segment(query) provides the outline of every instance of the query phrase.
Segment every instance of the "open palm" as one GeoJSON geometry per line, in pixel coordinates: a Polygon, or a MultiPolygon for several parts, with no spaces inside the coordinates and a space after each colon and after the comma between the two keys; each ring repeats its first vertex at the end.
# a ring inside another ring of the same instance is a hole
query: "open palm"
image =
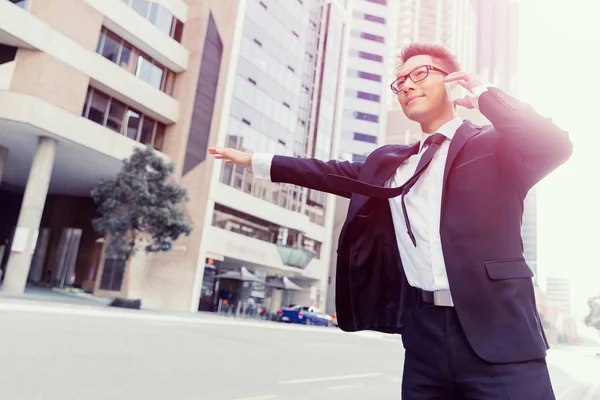
{"type": "Polygon", "coordinates": [[[224,148],[208,147],[208,153],[214,155],[215,159],[220,159],[224,160],[226,164],[234,164],[241,167],[247,168],[251,167],[252,161],[252,153],[243,152],[235,149],[229,148],[224,148]]]}

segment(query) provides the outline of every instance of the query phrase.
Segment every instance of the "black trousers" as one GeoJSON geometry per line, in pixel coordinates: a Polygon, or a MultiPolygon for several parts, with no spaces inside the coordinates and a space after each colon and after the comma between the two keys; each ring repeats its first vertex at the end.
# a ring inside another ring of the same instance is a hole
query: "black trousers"
{"type": "Polygon", "coordinates": [[[441,307],[426,303],[421,303],[405,315],[402,338],[405,349],[405,359],[402,386],[402,400],[409,400],[555,400],[546,361],[542,359],[520,363],[498,364],[489,363],[478,357],[467,341],[454,309],[449,307],[441,307]]]}

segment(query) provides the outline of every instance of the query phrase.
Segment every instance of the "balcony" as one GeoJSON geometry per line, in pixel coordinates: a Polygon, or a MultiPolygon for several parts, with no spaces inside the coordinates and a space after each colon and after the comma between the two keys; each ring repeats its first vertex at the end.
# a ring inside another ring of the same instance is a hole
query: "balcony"
{"type": "Polygon", "coordinates": [[[169,69],[177,73],[187,70],[189,54],[187,50],[179,43],[154,24],[139,13],[134,9],[129,7],[123,0],[86,0],[87,3],[104,15],[104,26],[169,69]]]}

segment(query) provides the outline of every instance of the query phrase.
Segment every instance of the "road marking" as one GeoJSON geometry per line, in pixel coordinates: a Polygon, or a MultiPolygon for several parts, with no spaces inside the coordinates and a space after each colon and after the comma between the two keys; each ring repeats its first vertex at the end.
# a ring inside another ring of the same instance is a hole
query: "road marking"
{"type": "Polygon", "coordinates": [[[327,390],[340,390],[356,388],[366,386],[363,384],[351,384],[349,385],[343,385],[333,386],[327,387],[327,390]]]}
{"type": "Polygon", "coordinates": [[[278,398],[278,396],[276,395],[263,395],[265,396],[261,396],[247,397],[235,399],[236,400],[265,400],[278,398]]]}
{"type": "Polygon", "coordinates": [[[285,381],[279,381],[278,384],[285,385],[292,384],[313,383],[340,380],[357,379],[375,377],[382,376],[382,373],[366,373],[364,374],[346,375],[326,377],[310,378],[289,380],[285,381]]]}
{"type": "Polygon", "coordinates": [[[332,348],[351,347],[355,347],[352,345],[347,344],[327,343],[307,343],[303,346],[307,347],[311,347],[320,348],[320,347],[325,348],[332,348]]]}
{"type": "Polygon", "coordinates": [[[586,392],[582,398],[582,400],[593,400],[595,396],[595,395],[600,393],[600,383],[594,383],[596,384],[591,384],[589,389],[586,392]]]}

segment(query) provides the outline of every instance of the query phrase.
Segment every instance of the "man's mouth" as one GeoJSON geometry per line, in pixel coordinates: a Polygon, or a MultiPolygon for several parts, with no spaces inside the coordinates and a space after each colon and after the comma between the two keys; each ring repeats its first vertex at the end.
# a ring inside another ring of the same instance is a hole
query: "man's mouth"
{"type": "Polygon", "coordinates": [[[415,99],[422,97],[423,97],[423,95],[419,95],[417,96],[413,96],[408,98],[406,102],[406,104],[408,104],[415,99]]]}

